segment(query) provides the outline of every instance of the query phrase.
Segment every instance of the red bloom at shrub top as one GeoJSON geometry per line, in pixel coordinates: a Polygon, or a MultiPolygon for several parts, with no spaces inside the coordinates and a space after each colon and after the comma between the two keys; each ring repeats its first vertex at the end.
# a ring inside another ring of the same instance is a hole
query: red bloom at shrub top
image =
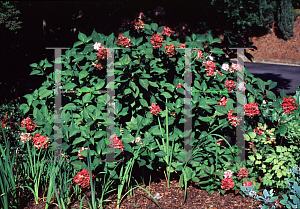
{"type": "Polygon", "coordinates": [[[173,34],[176,33],[170,29],[172,28],[166,27],[164,29],[163,27],[162,33],[160,34],[165,35],[169,37],[173,34]]]}
{"type": "Polygon", "coordinates": [[[235,89],[236,87],[236,85],[234,81],[232,80],[229,80],[225,81],[225,88],[229,90],[230,91],[235,89]]]}
{"type": "Polygon", "coordinates": [[[107,46],[105,50],[104,46],[102,46],[98,49],[98,53],[96,55],[98,59],[103,59],[101,60],[108,58],[106,57],[110,56],[110,52],[111,51],[107,50],[107,46]]]}
{"type": "Polygon", "coordinates": [[[286,98],[284,97],[283,99],[283,103],[281,105],[282,109],[286,111],[283,113],[287,114],[290,113],[294,113],[294,111],[292,111],[297,109],[296,105],[300,105],[298,104],[297,104],[295,99],[291,98],[291,96],[288,97],[290,98],[286,98]]]}
{"type": "Polygon", "coordinates": [[[249,186],[249,187],[253,185],[251,181],[245,181],[244,183],[243,181],[243,186],[249,186]]]}
{"type": "Polygon", "coordinates": [[[244,167],[243,167],[239,169],[241,170],[239,172],[238,170],[238,175],[237,176],[241,178],[246,177],[248,177],[248,170],[244,167]]]}
{"type": "Polygon", "coordinates": [[[96,63],[98,64],[93,63],[93,66],[98,70],[102,70],[103,68],[102,64],[100,63],[96,63]]]}
{"type": "Polygon", "coordinates": [[[253,142],[249,142],[250,149],[251,148],[255,145],[254,144],[253,142]]]}
{"type": "Polygon", "coordinates": [[[158,48],[162,47],[162,43],[164,43],[163,37],[160,37],[159,34],[153,34],[151,37],[151,41],[153,48],[158,48]]]}
{"type": "Polygon", "coordinates": [[[34,131],[34,130],[36,127],[37,123],[34,124],[32,120],[28,117],[25,119],[23,119],[21,123],[22,127],[22,128],[26,128],[28,132],[29,131],[34,131]]]}
{"type": "Polygon", "coordinates": [[[22,142],[25,143],[26,143],[26,137],[29,142],[32,138],[32,137],[30,133],[22,133],[20,136],[22,142]]]}
{"type": "Polygon", "coordinates": [[[216,67],[215,63],[211,61],[205,61],[203,64],[205,67],[206,72],[206,76],[213,76],[215,75],[216,67]]]}
{"type": "MultiPolygon", "coordinates": [[[[83,187],[81,188],[85,188],[89,186],[90,184],[90,179],[89,172],[85,169],[81,170],[83,171],[78,172],[75,176],[73,180],[77,185],[83,187]]],[[[95,177],[94,173],[93,175],[92,173],[92,179],[96,178],[95,177]]]]}
{"type": "Polygon", "coordinates": [[[226,99],[226,97],[222,97],[218,103],[218,106],[222,106],[226,107],[226,104],[229,99],[226,99]]]}
{"type": "Polygon", "coordinates": [[[223,180],[222,178],[221,187],[221,188],[225,190],[226,191],[232,189],[230,188],[234,188],[233,187],[235,183],[234,183],[232,178],[224,178],[223,180]]]}
{"type": "Polygon", "coordinates": [[[258,104],[251,102],[252,103],[245,104],[244,107],[245,115],[249,116],[250,117],[260,114],[260,111],[258,107],[258,104]]]}
{"type": "Polygon", "coordinates": [[[166,50],[165,53],[170,57],[174,56],[176,52],[176,49],[174,45],[172,44],[168,45],[166,45],[164,46],[166,50]]]}
{"type": "Polygon", "coordinates": [[[145,26],[144,22],[140,19],[136,20],[135,18],[134,23],[135,30],[141,30],[139,29],[144,30],[145,26]]]}
{"type": "Polygon", "coordinates": [[[181,45],[179,46],[176,47],[178,48],[187,48],[185,44],[186,43],[181,43],[181,45]]]}
{"type": "Polygon", "coordinates": [[[114,134],[110,136],[110,141],[113,143],[110,145],[112,148],[119,149],[122,151],[124,150],[123,142],[119,139],[118,138],[116,134],[114,134]]]}
{"type": "Polygon", "coordinates": [[[47,137],[43,136],[41,133],[36,133],[33,137],[33,142],[35,147],[39,149],[42,149],[40,148],[45,149],[49,147],[50,140],[49,142],[49,137],[47,137]]]}
{"type": "MultiPolygon", "coordinates": [[[[199,49],[195,49],[190,53],[194,53],[192,52],[197,51],[197,55],[195,59],[203,59],[203,52],[199,49]]],[[[185,48],[186,48],[186,47],[185,46],[185,48]]]]}
{"type": "Polygon", "coordinates": [[[151,113],[155,115],[157,115],[162,111],[159,106],[154,104],[153,102],[152,104],[149,108],[151,113]]]}
{"type": "Polygon", "coordinates": [[[258,134],[260,137],[262,134],[263,133],[266,131],[259,128],[261,127],[256,127],[258,128],[254,129],[254,133],[258,134]]]}
{"type": "Polygon", "coordinates": [[[130,39],[124,36],[118,37],[118,40],[116,42],[116,43],[118,46],[122,46],[126,48],[130,47],[132,42],[131,41],[130,39]]]}
{"type": "Polygon", "coordinates": [[[176,87],[176,89],[179,88],[183,88],[180,82],[176,87]]]}

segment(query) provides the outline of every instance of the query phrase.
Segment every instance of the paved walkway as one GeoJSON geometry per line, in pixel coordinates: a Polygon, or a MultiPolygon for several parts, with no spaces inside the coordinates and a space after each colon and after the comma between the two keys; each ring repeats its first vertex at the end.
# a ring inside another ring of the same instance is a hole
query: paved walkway
{"type": "MultiPolygon", "coordinates": [[[[297,89],[300,85],[300,65],[290,64],[268,63],[263,63],[257,62],[253,63],[245,61],[244,64],[247,71],[247,72],[252,74],[256,77],[260,78],[265,81],[270,80],[277,82],[277,87],[271,90],[277,95],[280,95],[280,91],[283,89],[285,90],[286,94],[290,95],[294,95],[297,89]]],[[[238,61],[234,60],[231,60],[231,62],[235,63],[238,61]]]]}

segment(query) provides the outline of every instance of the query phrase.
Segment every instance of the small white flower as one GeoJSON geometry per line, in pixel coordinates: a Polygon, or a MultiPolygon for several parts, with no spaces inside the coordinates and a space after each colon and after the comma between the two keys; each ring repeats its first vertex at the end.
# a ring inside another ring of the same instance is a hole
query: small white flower
{"type": "Polygon", "coordinates": [[[99,50],[101,46],[101,43],[96,42],[94,45],[94,49],[97,50],[99,50]]]}
{"type": "Polygon", "coordinates": [[[228,71],[229,69],[229,65],[227,64],[223,64],[222,67],[223,70],[228,71]]]}
{"type": "Polygon", "coordinates": [[[266,102],[267,101],[263,100],[263,104],[266,104],[266,102]]]}
{"type": "Polygon", "coordinates": [[[241,91],[247,90],[246,89],[244,85],[244,82],[241,82],[238,86],[238,90],[241,91]]]}
{"type": "Polygon", "coordinates": [[[214,61],[214,58],[211,56],[207,56],[206,59],[212,61],[214,61]]]}

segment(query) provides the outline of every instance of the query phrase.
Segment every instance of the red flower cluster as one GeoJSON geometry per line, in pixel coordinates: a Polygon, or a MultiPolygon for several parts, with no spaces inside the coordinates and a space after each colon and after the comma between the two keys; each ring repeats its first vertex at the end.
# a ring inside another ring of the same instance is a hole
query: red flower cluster
{"type": "Polygon", "coordinates": [[[168,45],[163,46],[166,48],[166,52],[165,53],[170,57],[174,56],[176,52],[176,49],[174,45],[172,44],[168,45]]]}
{"type": "Polygon", "coordinates": [[[281,105],[282,109],[286,110],[285,111],[284,113],[286,114],[290,113],[294,113],[293,109],[294,110],[295,110],[298,108],[294,106],[298,105],[300,104],[297,104],[295,99],[291,98],[291,96],[288,97],[290,98],[285,98],[284,96],[283,100],[283,103],[281,105]]]}
{"type": "Polygon", "coordinates": [[[226,104],[229,99],[227,99],[224,97],[222,97],[218,103],[218,106],[222,106],[226,107],[226,104]]]}
{"type": "Polygon", "coordinates": [[[41,133],[36,133],[33,137],[33,142],[35,147],[39,149],[42,149],[40,148],[45,149],[49,147],[50,140],[49,142],[49,137],[47,137],[43,136],[41,133]]]}
{"type": "Polygon", "coordinates": [[[240,117],[238,120],[237,116],[234,116],[233,114],[233,110],[229,110],[231,111],[228,111],[228,117],[227,118],[229,122],[229,124],[235,127],[237,126],[237,124],[241,121],[240,117]]]}
{"type": "Polygon", "coordinates": [[[130,47],[132,42],[131,41],[130,39],[124,36],[120,36],[122,37],[118,37],[118,39],[116,43],[118,46],[122,46],[126,48],[130,47]]]}
{"type": "Polygon", "coordinates": [[[235,183],[234,183],[232,178],[224,178],[223,180],[222,178],[221,187],[221,188],[225,190],[226,191],[232,189],[230,188],[234,188],[233,187],[235,183]]]}
{"type": "Polygon", "coordinates": [[[22,142],[25,143],[26,143],[26,137],[28,141],[32,140],[32,137],[30,133],[22,133],[20,136],[22,142]]]}
{"type": "Polygon", "coordinates": [[[232,80],[227,81],[229,80],[225,81],[225,88],[229,90],[230,91],[235,89],[236,87],[236,85],[234,81],[232,80]]]}
{"type": "Polygon", "coordinates": [[[102,46],[98,49],[98,53],[96,55],[98,59],[103,59],[101,60],[105,59],[110,56],[110,52],[111,51],[107,50],[107,46],[105,50],[104,46],[102,46]]]}
{"type": "Polygon", "coordinates": [[[102,64],[100,63],[96,63],[98,64],[93,63],[93,66],[98,70],[102,70],[103,68],[102,64]]]}
{"type": "Polygon", "coordinates": [[[152,104],[149,108],[151,113],[155,115],[157,115],[162,111],[159,106],[154,104],[153,102],[152,104]]]}
{"type": "Polygon", "coordinates": [[[116,134],[114,134],[110,136],[110,141],[112,142],[110,146],[113,148],[118,149],[120,149],[122,152],[124,149],[123,142],[119,139],[118,138],[116,134]]]}
{"type": "MultiPolygon", "coordinates": [[[[85,188],[89,186],[90,184],[90,179],[89,172],[85,169],[81,170],[83,171],[77,173],[77,176],[76,174],[73,180],[77,185],[83,187],[81,188],[85,188]]],[[[94,173],[93,175],[92,173],[92,179],[96,178],[95,177],[94,173]]]]}
{"type": "Polygon", "coordinates": [[[140,19],[136,20],[135,18],[134,23],[135,30],[140,30],[138,29],[144,30],[145,26],[144,22],[140,19]]]}
{"type": "Polygon", "coordinates": [[[34,130],[36,127],[37,123],[34,124],[32,120],[28,117],[25,119],[23,119],[21,123],[22,127],[22,128],[26,128],[28,132],[29,131],[34,131],[34,130]]]}
{"type": "Polygon", "coordinates": [[[262,134],[263,132],[264,134],[265,130],[263,130],[259,127],[258,126],[255,130],[254,128],[254,133],[258,134],[260,137],[262,134]]]}
{"type": "Polygon", "coordinates": [[[249,142],[250,149],[251,148],[255,145],[254,144],[253,142],[249,142]]]}
{"type": "Polygon", "coordinates": [[[183,43],[182,42],[180,46],[177,46],[177,48],[187,48],[185,44],[183,43]]]}
{"type": "Polygon", "coordinates": [[[248,177],[248,170],[244,167],[240,168],[240,171],[239,171],[237,176],[241,178],[246,177],[248,177]]]}
{"type": "Polygon", "coordinates": [[[192,52],[197,51],[197,55],[195,59],[203,59],[203,52],[199,49],[195,49],[191,52],[194,53],[192,52]]]}
{"type": "Polygon", "coordinates": [[[202,64],[204,64],[206,72],[206,76],[214,76],[216,70],[216,66],[214,62],[210,61],[206,61],[202,64]]]}
{"type": "Polygon", "coordinates": [[[250,117],[260,114],[260,111],[258,107],[258,104],[251,102],[252,103],[245,104],[244,107],[245,115],[249,116],[250,117]]]}
{"type": "Polygon", "coordinates": [[[170,29],[172,28],[166,27],[164,29],[163,27],[162,33],[160,34],[165,35],[169,37],[173,34],[176,33],[170,29]]]}
{"type": "Polygon", "coordinates": [[[162,47],[162,43],[164,43],[163,37],[160,37],[159,34],[153,34],[151,37],[151,41],[153,48],[158,48],[162,47]]]}
{"type": "Polygon", "coordinates": [[[176,87],[176,89],[179,88],[183,88],[180,82],[176,87]]]}
{"type": "Polygon", "coordinates": [[[245,181],[244,183],[243,181],[243,186],[249,186],[249,187],[253,185],[251,181],[245,181]]]}

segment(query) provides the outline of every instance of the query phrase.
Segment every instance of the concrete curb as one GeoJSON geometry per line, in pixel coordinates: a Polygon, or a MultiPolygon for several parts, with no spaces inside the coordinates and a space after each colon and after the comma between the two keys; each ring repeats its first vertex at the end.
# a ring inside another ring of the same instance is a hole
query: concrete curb
{"type": "MultiPolygon", "coordinates": [[[[253,57],[253,63],[263,63],[276,64],[293,65],[300,66],[300,61],[283,60],[275,59],[260,58],[256,58],[254,59],[253,57]]],[[[230,61],[237,61],[236,57],[235,59],[230,59],[230,61]]],[[[246,62],[250,62],[252,61],[246,60],[243,61],[246,62]]]]}

